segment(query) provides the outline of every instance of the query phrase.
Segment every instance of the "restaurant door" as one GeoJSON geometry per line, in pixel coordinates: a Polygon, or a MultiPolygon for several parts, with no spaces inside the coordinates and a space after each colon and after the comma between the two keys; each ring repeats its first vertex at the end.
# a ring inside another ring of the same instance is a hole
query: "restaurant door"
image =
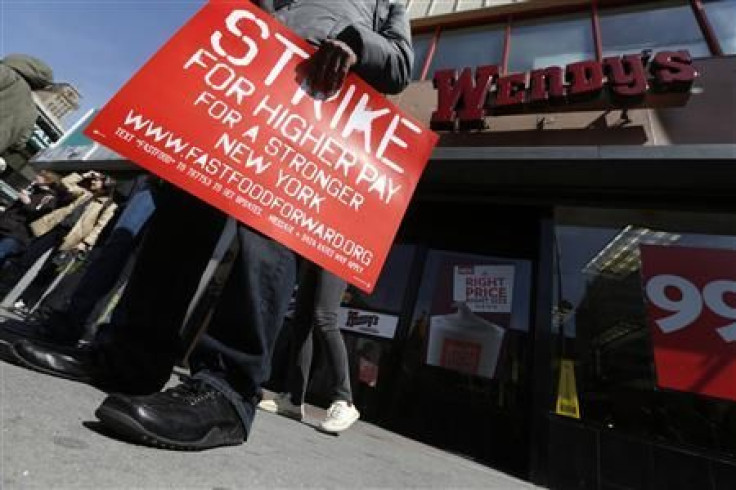
{"type": "Polygon", "coordinates": [[[528,478],[532,351],[531,345],[534,263],[538,250],[539,215],[536,209],[507,207],[489,204],[441,202],[421,204],[410,210],[400,237],[423,249],[414,301],[405,316],[407,320],[395,342],[397,360],[387,396],[383,398],[386,425],[397,432],[444,449],[459,453],[521,477],[528,478]]]}

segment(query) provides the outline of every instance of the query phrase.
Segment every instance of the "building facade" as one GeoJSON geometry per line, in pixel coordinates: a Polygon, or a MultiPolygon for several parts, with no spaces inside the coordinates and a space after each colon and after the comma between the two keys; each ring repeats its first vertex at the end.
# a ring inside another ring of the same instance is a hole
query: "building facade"
{"type": "MultiPolygon", "coordinates": [[[[736,179],[736,1],[582,1],[474,2],[409,0],[417,57],[413,85],[395,101],[439,131],[440,142],[418,188],[376,291],[370,297],[351,291],[340,319],[351,354],[356,401],[365,417],[406,435],[451,450],[550,488],[736,489],[736,396],[732,390],[736,352],[729,328],[736,316],[736,216],[732,197],[736,179]],[[684,50],[690,57],[671,79],[659,70],[684,50]]],[[[326,381],[317,376],[311,386],[315,402],[326,381]]]]}
{"type": "Polygon", "coordinates": [[[34,92],[34,97],[39,105],[43,106],[45,110],[54,116],[58,121],[62,121],[69,114],[79,109],[81,95],[77,89],[72,85],[68,83],[57,83],[48,88],[34,92]]]}

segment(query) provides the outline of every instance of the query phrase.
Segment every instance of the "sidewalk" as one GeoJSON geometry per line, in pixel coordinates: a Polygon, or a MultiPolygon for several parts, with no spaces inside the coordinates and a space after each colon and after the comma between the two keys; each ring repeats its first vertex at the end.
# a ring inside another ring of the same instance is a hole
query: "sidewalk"
{"type": "Polygon", "coordinates": [[[268,488],[471,488],[515,490],[534,487],[479,464],[410,440],[361,421],[340,436],[325,435],[314,429],[323,412],[311,406],[306,421],[302,423],[259,411],[249,442],[241,446],[217,449],[199,453],[166,451],[135,445],[104,436],[95,424],[94,410],[106,395],[92,387],[43,375],[0,361],[0,488],[7,490],[19,488],[189,488],[215,489],[268,488]]]}

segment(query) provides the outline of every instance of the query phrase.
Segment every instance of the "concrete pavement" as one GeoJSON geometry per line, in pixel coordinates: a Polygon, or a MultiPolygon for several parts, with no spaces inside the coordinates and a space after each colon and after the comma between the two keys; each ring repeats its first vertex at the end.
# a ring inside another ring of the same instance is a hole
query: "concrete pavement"
{"type": "Polygon", "coordinates": [[[307,421],[301,423],[260,411],[248,442],[244,445],[195,453],[168,451],[135,445],[105,436],[95,422],[94,411],[106,395],[92,387],[43,375],[0,361],[0,488],[7,490],[22,488],[200,488],[204,489],[281,488],[470,488],[514,490],[535,487],[464,458],[435,449],[361,421],[339,437],[323,434],[314,429],[322,415],[321,410],[310,406],[307,421]]]}

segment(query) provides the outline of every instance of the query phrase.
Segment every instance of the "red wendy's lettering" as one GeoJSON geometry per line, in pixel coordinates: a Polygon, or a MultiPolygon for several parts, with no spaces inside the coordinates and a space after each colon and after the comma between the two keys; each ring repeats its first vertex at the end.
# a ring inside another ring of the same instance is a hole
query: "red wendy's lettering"
{"type": "Polygon", "coordinates": [[[437,93],[437,110],[432,114],[431,124],[434,129],[453,129],[457,121],[463,128],[483,127],[486,117],[521,112],[526,109],[533,111],[548,103],[557,107],[589,101],[606,95],[613,106],[627,107],[643,103],[648,93],[688,93],[697,75],[688,51],[669,51],[658,53],[650,62],[648,56],[638,54],[608,57],[600,61],[591,60],[572,63],[563,68],[555,66],[533,70],[528,73],[517,73],[501,76],[499,66],[493,65],[476,67],[474,75],[471,67],[460,70],[438,70],[434,76],[433,83],[437,93]]]}
{"type": "Polygon", "coordinates": [[[87,135],[165,179],[280,242],[365,291],[372,290],[412,194],[437,137],[356,76],[351,74],[340,91],[329,96],[312,92],[303,79],[304,62],[316,49],[249,2],[210,1],[128,82],[102,110],[87,130],[87,135]]]}

